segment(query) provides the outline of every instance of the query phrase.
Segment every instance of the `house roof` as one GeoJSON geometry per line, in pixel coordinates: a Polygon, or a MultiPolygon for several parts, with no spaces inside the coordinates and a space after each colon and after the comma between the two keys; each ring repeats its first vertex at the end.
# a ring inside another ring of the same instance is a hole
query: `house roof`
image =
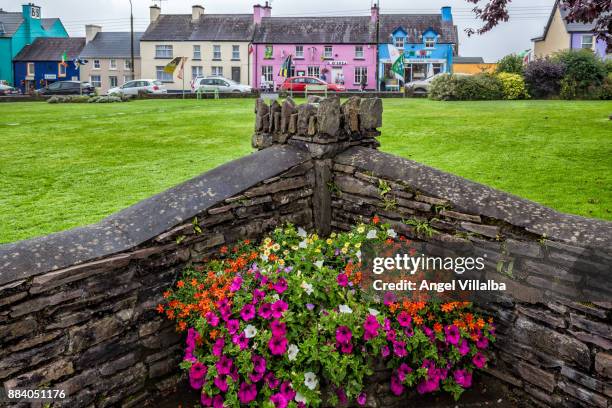
{"type": "MultiPolygon", "coordinates": [[[[24,21],[23,17],[21,12],[7,12],[0,9],[0,37],[12,37],[19,28],[24,21]]],[[[61,20],[58,18],[42,18],[41,21],[41,25],[45,31],[49,29],[57,22],[61,20]]]]}
{"type": "MultiPolygon", "coordinates": [[[[306,44],[325,43],[365,43],[376,44],[376,28],[370,16],[355,16],[351,17],[267,17],[262,19],[262,23],[256,27],[253,43],[302,43],[306,44]]],[[[402,28],[407,34],[407,43],[417,43],[423,41],[419,36],[428,29],[432,29],[441,35],[439,42],[444,43],[457,43],[457,36],[455,26],[450,22],[443,22],[441,16],[436,14],[426,15],[400,14],[382,14],[380,18],[380,43],[386,43],[388,39],[398,28],[402,28]]]]}
{"type": "MultiPolygon", "coordinates": [[[[84,58],[127,58],[131,57],[131,36],[130,32],[99,32],[90,42],[86,44],[79,55],[84,58]]],[[[143,34],[142,32],[134,32],[134,53],[135,57],[140,57],[140,40],[143,34]]]]}
{"type": "Polygon", "coordinates": [[[253,34],[254,24],[252,14],[203,14],[198,21],[194,23],[191,14],[185,15],[169,15],[160,15],[156,21],[150,24],[140,40],[145,41],[251,41],[253,34]]]}
{"type": "Polygon", "coordinates": [[[380,19],[380,33],[381,43],[387,42],[386,39],[390,37],[398,28],[402,28],[407,34],[406,42],[411,43],[420,43],[422,40],[419,35],[431,28],[441,36],[438,40],[439,43],[457,43],[457,32],[452,21],[442,21],[441,14],[381,14],[380,19]]]}
{"type": "Polygon", "coordinates": [[[44,18],[42,19],[41,20],[41,26],[46,30],[50,29],[56,22],[60,21],[60,19],[58,18],[44,18]]]}
{"type": "Polygon", "coordinates": [[[454,57],[453,59],[453,63],[458,64],[481,64],[485,63],[484,59],[481,57],[454,57]]]}
{"type": "Polygon", "coordinates": [[[540,41],[545,39],[547,35],[548,31],[553,20],[557,9],[559,8],[561,14],[562,20],[568,33],[575,32],[592,32],[595,28],[595,22],[589,23],[588,24],[576,22],[569,23],[565,20],[569,13],[569,10],[560,7],[560,1],[556,0],[551,12],[543,33],[542,35],[538,37],[532,38],[532,41],[540,41]]]}
{"type": "Polygon", "coordinates": [[[46,38],[37,38],[33,44],[25,46],[12,61],[25,61],[29,62],[40,61],[57,61],[61,60],[61,56],[65,52],[69,60],[76,58],[81,52],[85,44],[85,38],[63,38],[50,37],[46,38]]]}
{"type": "Polygon", "coordinates": [[[253,40],[254,43],[302,43],[306,44],[337,43],[375,43],[375,25],[371,23],[369,16],[355,16],[351,17],[264,17],[256,29],[253,40]]]}

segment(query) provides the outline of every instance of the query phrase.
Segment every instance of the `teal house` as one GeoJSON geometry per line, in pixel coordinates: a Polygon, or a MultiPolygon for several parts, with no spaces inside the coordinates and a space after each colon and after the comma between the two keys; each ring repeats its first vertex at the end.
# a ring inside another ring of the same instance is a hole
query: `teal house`
{"type": "Polygon", "coordinates": [[[42,18],[41,8],[33,4],[24,4],[21,12],[11,12],[0,9],[0,82],[5,81],[12,85],[14,84],[13,59],[25,46],[33,43],[37,38],[46,37],[68,37],[68,33],[59,18],[42,18]]]}

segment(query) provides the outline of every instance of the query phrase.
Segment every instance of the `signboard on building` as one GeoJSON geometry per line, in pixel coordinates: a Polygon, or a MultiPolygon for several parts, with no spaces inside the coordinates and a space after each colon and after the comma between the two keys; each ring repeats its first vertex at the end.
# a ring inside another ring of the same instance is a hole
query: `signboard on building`
{"type": "Polygon", "coordinates": [[[36,6],[32,6],[34,5],[30,6],[30,14],[32,19],[40,19],[41,17],[41,8],[36,6]]]}
{"type": "Polygon", "coordinates": [[[44,79],[47,80],[55,80],[57,79],[57,75],[55,74],[44,74],[44,79]]]}
{"type": "Polygon", "coordinates": [[[346,65],[349,63],[346,61],[340,61],[335,60],[330,62],[330,64],[333,66],[337,66],[346,65]]]}

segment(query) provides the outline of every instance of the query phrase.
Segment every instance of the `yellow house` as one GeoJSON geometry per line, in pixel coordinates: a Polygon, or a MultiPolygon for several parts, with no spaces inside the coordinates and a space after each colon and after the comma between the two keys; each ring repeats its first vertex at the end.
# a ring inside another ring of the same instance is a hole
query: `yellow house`
{"type": "Polygon", "coordinates": [[[140,45],[141,63],[141,74],[143,78],[157,79],[163,82],[167,89],[177,91],[183,89],[183,80],[179,78],[178,68],[173,75],[164,72],[163,68],[175,57],[187,57],[184,72],[185,89],[190,89],[190,82],[198,76],[221,76],[243,84],[252,85],[251,70],[251,56],[249,48],[255,25],[253,14],[206,14],[203,6],[193,5],[191,14],[161,14],[161,8],[155,5],[150,7],[150,24],[141,39],[140,45]]]}
{"type": "Polygon", "coordinates": [[[469,74],[490,73],[494,72],[498,64],[492,63],[485,63],[483,57],[455,57],[453,60],[453,73],[464,74],[469,74]]]}

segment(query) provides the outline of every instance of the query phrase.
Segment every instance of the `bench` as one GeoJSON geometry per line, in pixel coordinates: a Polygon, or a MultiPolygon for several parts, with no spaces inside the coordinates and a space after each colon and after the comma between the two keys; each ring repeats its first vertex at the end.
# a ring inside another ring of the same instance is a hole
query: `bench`
{"type": "Polygon", "coordinates": [[[214,94],[214,99],[219,99],[219,90],[215,88],[216,89],[210,89],[206,90],[201,87],[196,90],[197,99],[199,100],[202,99],[202,94],[214,94]]]}
{"type": "Polygon", "coordinates": [[[327,85],[306,85],[305,90],[305,96],[307,99],[309,91],[311,93],[324,92],[325,96],[326,97],[327,97],[328,89],[327,85]]]}

